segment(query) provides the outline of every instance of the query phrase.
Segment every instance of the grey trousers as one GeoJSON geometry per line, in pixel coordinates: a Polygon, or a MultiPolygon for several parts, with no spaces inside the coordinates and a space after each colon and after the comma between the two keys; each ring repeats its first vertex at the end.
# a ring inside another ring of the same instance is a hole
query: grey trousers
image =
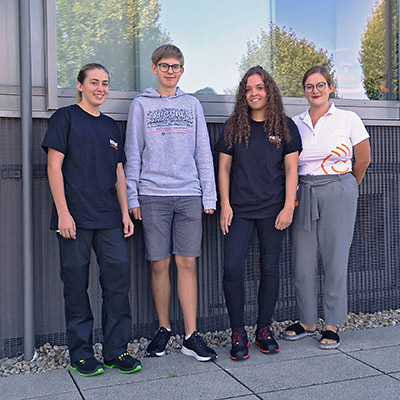
{"type": "Polygon", "coordinates": [[[347,275],[349,251],[352,242],[356,215],[358,192],[358,188],[355,177],[350,173],[340,175],[316,176],[300,176],[298,196],[299,204],[295,211],[294,220],[291,228],[292,240],[292,257],[294,265],[296,294],[298,303],[300,320],[307,324],[314,324],[318,322],[317,304],[319,283],[318,278],[318,256],[320,254],[325,275],[323,304],[325,324],[330,325],[336,325],[347,321],[347,275]]]}

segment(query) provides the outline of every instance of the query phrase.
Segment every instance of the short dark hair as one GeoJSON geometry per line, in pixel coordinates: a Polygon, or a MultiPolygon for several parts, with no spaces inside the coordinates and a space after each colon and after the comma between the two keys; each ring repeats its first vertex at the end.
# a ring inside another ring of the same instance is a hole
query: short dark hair
{"type": "MultiPolygon", "coordinates": [[[[80,70],[77,77],[77,81],[82,84],[83,84],[87,76],[89,71],[97,69],[101,69],[105,71],[108,75],[108,79],[110,79],[109,73],[105,67],[101,64],[97,63],[90,63],[85,65],[80,69],[80,70]]],[[[82,99],[82,94],[78,89],[77,97],[76,95],[77,100],[78,104],[82,99]]]]}
{"type": "Polygon", "coordinates": [[[332,77],[331,76],[329,72],[325,67],[316,65],[310,68],[306,71],[303,77],[302,81],[303,89],[306,81],[310,75],[317,73],[319,73],[324,76],[328,84],[331,88],[334,86],[332,77]]]}
{"type": "Polygon", "coordinates": [[[184,64],[184,57],[182,51],[176,46],[171,44],[167,44],[161,46],[154,50],[154,51],[151,58],[154,65],[157,65],[160,60],[164,58],[174,58],[178,59],[179,62],[182,67],[184,64]]]}

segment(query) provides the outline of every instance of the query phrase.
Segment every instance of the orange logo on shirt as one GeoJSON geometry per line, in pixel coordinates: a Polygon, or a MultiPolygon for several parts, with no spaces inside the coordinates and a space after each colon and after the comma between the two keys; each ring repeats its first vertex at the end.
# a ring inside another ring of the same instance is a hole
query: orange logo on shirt
{"type": "Polygon", "coordinates": [[[336,174],[342,174],[348,172],[350,168],[347,163],[349,162],[350,154],[351,154],[350,150],[346,145],[342,143],[341,146],[336,146],[335,150],[331,150],[331,153],[325,158],[321,164],[322,169],[326,175],[329,175],[329,168],[336,174]],[[325,165],[331,156],[336,156],[342,159],[340,159],[334,162],[334,165],[325,165]],[[347,157],[343,159],[342,157],[347,157]]]}

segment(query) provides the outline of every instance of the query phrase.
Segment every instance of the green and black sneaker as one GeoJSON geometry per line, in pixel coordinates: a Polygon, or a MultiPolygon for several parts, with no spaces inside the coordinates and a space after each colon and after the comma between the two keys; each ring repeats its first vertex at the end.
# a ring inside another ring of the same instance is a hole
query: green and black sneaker
{"type": "Polygon", "coordinates": [[[129,353],[125,352],[113,359],[108,361],[106,359],[104,362],[104,366],[111,369],[112,368],[117,367],[119,372],[127,374],[131,373],[136,372],[142,369],[142,365],[141,365],[140,361],[135,358],[129,353]]]}
{"type": "Polygon", "coordinates": [[[104,371],[103,364],[98,361],[93,357],[91,357],[85,360],[80,360],[75,362],[71,362],[70,366],[70,370],[77,371],[79,375],[87,377],[98,375],[104,373],[104,371]]]}

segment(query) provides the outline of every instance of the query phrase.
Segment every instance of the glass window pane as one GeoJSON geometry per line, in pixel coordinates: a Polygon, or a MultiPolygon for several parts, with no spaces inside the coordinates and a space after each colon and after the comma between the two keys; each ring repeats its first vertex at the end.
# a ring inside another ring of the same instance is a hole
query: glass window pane
{"type": "Polygon", "coordinates": [[[157,85],[156,78],[151,70],[151,55],[154,49],[164,43],[175,43],[185,54],[185,71],[179,84],[185,92],[201,93],[234,94],[241,76],[250,67],[259,64],[268,70],[276,80],[284,96],[303,97],[303,90],[301,84],[302,75],[311,65],[320,64],[327,66],[334,78],[337,86],[335,97],[353,99],[397,99],[398,73],[398,0],[344,0],[326,1],[304,0],[253,0],[250,4],[241,0],[205,0],[199,1],[173,0],[57,0],[58,83],[60,87],[75,87],[77,71],[87,62],[100,62],[110,70],[112,90],[140,90],[157,85]]]}
{"type": "Polygon", "coordinates": [[[73,88],[76,84],[76,77],[79,70],[85,63],[98,62],[102,64],[109,70],[111,78],[110,85],[111,90],[138,90],[138,80],[141,72],[144,80],[147,75],[143,70],[141,60],[146,58],[146,64],[149,70],[151,63],[147,59],[150,50],[169,40],[168,35],[162,32],[157,23],[160,6],[158,1],[148,0],[56,0],[57,14],[57,47],[58,69],[58,87],[73,88]]]}
{"type": "MultiPolygon", "coordinates": [[[[181,85],[184,90],[194,92],[206,88],[217,93],[234,93],[239,77],[249,68],[257,64],[264,66],[276,79],[284,96],[302,96],[301,78],[306,69],[312,65],[319,64],[325,65],[331,70],[337,84],[336,96],[340,98],[364,99],[368,98],[364,83],[368,76],[363,76],[368,69],[375,68],[371,73],[374,83],[379,86],[379,98],[384,98],[385,81],[382,85],[382,77],[385,73],[384,41],[385,23],[376,10],[384,7],[384,0],[346,0],[326,1],[304,0],[253,0],[251,4],[238,0],[204,0],[200,2],[186,2],[179,0],[160,0],[162,7],[160,14],[160,25],[169,32],[172,40],[183,50],[186,58],[186,71],[181,80],[181,85]],[[361,57],[362,39],[371,47],[371,56],[379,66],[371,66],[372,61],[361,57]],[[371,22],[378,26],[371,32],[371,22]]],[[[397,0],[391,0],[392,6],[391,18],[393,29],[392,38],[397,38],[397,0]]],[[[397,69],[392,64],[393,80],[397,82],[397,69]]],[[[391,48],[396,50],[397,40],[393,39],[391,48]]],[[[397,52],[394,50],[391,57],[395,62],[397,52]]]]}

